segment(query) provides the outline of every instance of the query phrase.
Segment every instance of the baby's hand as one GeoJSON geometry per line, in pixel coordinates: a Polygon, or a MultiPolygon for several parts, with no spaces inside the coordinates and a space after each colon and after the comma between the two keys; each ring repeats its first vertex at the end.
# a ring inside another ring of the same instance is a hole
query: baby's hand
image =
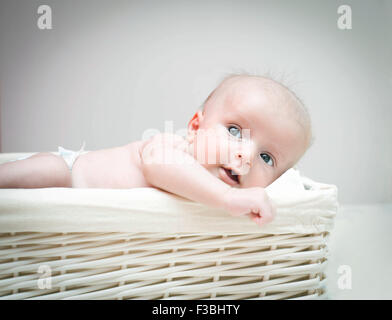
{"type": "Polygon", "coordinates": [[[270,222],[274,219],[275,215],[275,209],[268,197],[264,189],[260,187],[254,187],[252,188],[245,188],[241,189],[237,188],[230,188],[225,194],[225,209],[230,212],[234,216],[245,215],[249,215],[251,219],[259,225],[263,225],[270,222]]]}

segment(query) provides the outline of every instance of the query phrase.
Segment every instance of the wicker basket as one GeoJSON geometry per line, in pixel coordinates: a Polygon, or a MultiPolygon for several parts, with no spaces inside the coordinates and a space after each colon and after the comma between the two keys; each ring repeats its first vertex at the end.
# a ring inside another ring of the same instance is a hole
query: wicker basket
{"type": "Polygon", "coordinates": [[[335,186],[319,184],[306,179],[307,190],[301,198],[286,196],[272,195],[278,207],[278,215],[274,222],[261,228],[246,218],[230,217],[226,213],[153,189],[112,190],[96,189],[71,189],[61,188],[0,190],[0,299],[296,299],[326,298],[326,277],[324,273],[327,260],[327,237],[332,228],[337,207],[335,186]]]}

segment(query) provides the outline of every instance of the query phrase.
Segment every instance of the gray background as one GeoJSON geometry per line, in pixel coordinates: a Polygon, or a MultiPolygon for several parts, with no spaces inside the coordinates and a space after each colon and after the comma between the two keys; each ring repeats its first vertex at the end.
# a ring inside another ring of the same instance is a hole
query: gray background
{"type": "Polygon", "coordinates": [[[392,104],[392,22],[392,1],[133,1],[0,1],[0,74],[1,152],[23,152],[56,151],[58,145],[77,150],[85,139],[87,151],[121,145],[141,139],[144,131],[149,128],[164,129],[164,121],[173,121],[175,130],[185,128],[189,120],[210,92],[227,73],[237,72],[270,73],[291,87],[306,103],[313,119],[315,143],[298,165],[303,174],[315,180],[338,185],[340,203],[364,203],[392,201],[392,104]],[[37,26],[37,7],[42,4],[50,5],[53,12],[53,30],[39,30],[37,26]],[[337,7],[343,4],[351,5],[353,16],[353,29],[344,31],[337,28],[337,7]]]}

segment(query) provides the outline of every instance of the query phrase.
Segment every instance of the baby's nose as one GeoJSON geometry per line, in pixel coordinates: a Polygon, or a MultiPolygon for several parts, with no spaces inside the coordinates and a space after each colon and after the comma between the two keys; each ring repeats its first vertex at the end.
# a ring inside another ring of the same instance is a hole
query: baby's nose
{"type": "Polygon", "coordinates": [[[253,149],[251,144],[247,143],[247,144],[241,146],[235,150],[234,155],[236,166],[238,168],[242,170],[243,169],[250,168],[252,164],[252,159],[253,149]]]}
{"type": "Polygon", "coordinates": [[[241,161],[241,163],[250,165],[251,159],[250,152],[242,150],[238,151],[236,151],[235,156],[236,159],[241,161]]]}

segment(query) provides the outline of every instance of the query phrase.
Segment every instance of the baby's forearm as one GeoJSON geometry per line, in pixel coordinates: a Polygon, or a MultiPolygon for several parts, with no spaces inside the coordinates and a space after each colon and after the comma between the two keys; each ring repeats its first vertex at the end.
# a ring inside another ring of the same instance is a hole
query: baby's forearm
{"type": "Polygon", "coordinates": [[[187,198],[207,205],[224,209],[234,216],[247,215],[255,222],[260,225],[272,221],[275,215],[275,210],[268,197],[264,189],[260,187],[246,188],[235,188],[228,185],[213,175],[194,158],[190,153],[186,144],[181,144],[181,139],[169,136],[159,135],[149,143],[145,144],[141,151],[142,169],[145,178],[151,185],[187,198]]]}
{"type": "Polygon", "coordinates": [[[180,150],[174,148],[169,150],[162,148],[157,148],[149,155],[144,155],[143,164],[143,172],[146,179],[154,186],[179,195],[194,201],[202,203],[211,206],[225,208],[225,194],[232,188],[216,177],[209,172],[189,154],[180,150]]]}

